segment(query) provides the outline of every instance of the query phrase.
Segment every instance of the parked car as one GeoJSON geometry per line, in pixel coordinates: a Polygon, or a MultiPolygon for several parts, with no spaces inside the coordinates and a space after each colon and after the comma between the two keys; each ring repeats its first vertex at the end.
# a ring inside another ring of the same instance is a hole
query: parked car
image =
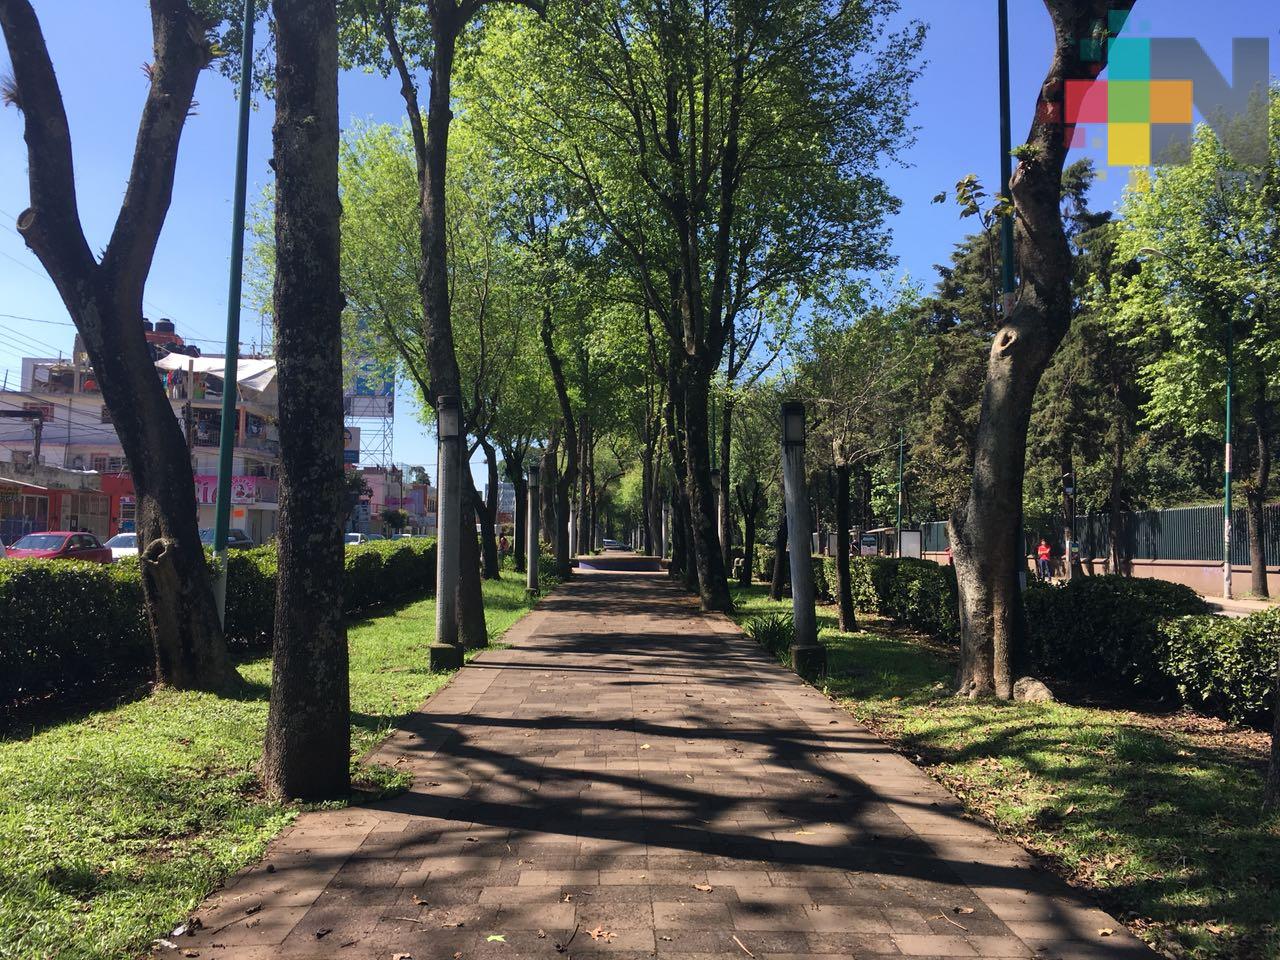
{"type": "Polygon", "coordinates": [[[119,560],[126,557],[133,557],[138,555],[137,534],[132,532],[118,534],[107,541],[104,546],[111,550],[113,560],[119,560]]]}
{"type": "MultiPolygon", "coordinates": [[[[256,543],[245,531],[236,528],[228,529],[227,544],[227,549],[250,549],[255,547],[256,543]]],[[[216,532],[212,529],[201,529],[200,538],[203,544],[207,546],[213,546],[216,532]]]]}
{"type": "Polygon", "coordinates": [[[8,555],[8,549],[2,540],[0,540],[0,560],[8,555]]]}
{"type": "Polygon", "coordinates": [[[607,550],[625,550],[629,549],[626,545],[621,542],[612,539],[606,538],[601,541],[602,549],[607,550]]]}
{"type": "Polygon", "coordinates": [[[372,542],[376,539],[382,539],[374,535],[355,532],[345,533],[344,542],[348,545],[360,545],[372,542]]]}
{"type": "Polygon", "coordinates": [[[96,536],[90,533],[70,531],[49,531],[25,535],[8,549],[7,556],[11,558],[64,559],[103,563],[112,563],[112,551],[103,545],[96,536]]]}

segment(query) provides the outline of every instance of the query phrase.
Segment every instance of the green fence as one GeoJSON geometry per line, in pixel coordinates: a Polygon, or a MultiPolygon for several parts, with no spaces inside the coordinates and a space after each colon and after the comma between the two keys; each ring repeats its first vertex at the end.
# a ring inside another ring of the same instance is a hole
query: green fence
{"type": "MultiPolygon", "coordinates": [[[[1222,562],[1223,514],[1220,506],[1200,506],[1121,513],[1120,537],[1123,556],[1132,559],[1192,560],[1222,562]]],[[[1076,516],[1074,526],[1081,557],[1103,559],[1109,554],[1110,516],[1106,512],[1076,516]]],[[[1264,554],[1271,565],[1280,561],[1280,503],[1265,506],[1263,513],[1263,534],[1264,554]]],[[[1245,566],[1251,562],[1246,511],[1239,509],[1232,512],[1232,564],[1245,566]]],[[[922,524],[923,551],[944,552],[948,542],[945,522],[922,524]]],[[[1026,530],[1023,536],[1029,545],[1038,535],[1026,530]]],[[[1059,539],[1055,530],[1051,542],[1059,539]]]]}

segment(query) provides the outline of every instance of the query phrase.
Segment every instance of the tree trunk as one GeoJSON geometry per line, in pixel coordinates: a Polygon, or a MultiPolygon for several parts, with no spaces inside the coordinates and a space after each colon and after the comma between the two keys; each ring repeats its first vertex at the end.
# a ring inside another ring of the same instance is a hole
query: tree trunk
{"type": "Polygon", "coordinates": [[[755,546],[758,514],[761,508],[762,487],[758,479],[754,477],[736,488],[744,529],[742,563],[738,579],[740,586],[747,587],[751,585],[753,576],[755,546]]]}
{"type": "Polygon", "coordinates": [[[731,479],[731,451],[732,421],[735,402],[732,394],[727,394],[724,400],[723,413],[718,439],[720,456],[721,496],[722,507],[718,519],[719,540],[726,565],[730,565],[733,549],[732,499],[728,494],[732,490],[731,479]]]}
{"type": "Polygon", "coordinates": [[[774,546],[775,550],[769,595],[771,599],[776,601],[781,600],[783,596],[787,573],[786,553],[788,548],[788,531],[785,508],[783,509],[774,540],[774,546]]]}
{"type": "Polygon", "coordinates": [[[1271,747],[1268,769],[1264,790],[1263,809],[1264,813],[1280,810],[1280,658],[1278,658],[1277,668],[1274,713],[1271,747]]]}
{"type": "Polygon", "coordinates": [[[851,466],[838,463],[835,468],[836,563],[837,571],[836,596],[838,609],[839,629],[844,632],[853,632],[857,629],[855,609],[852,596],[850,553],[850,484],[851,466]]]}
{"type": "Polygon", "coordinates": [[[557,524],[556,502],[559,483],[558,456],[559,436],[554,427],[552,433],[540,461],[539,508],[541,513],[539,529],[541,538],[554,545],[557,524]]]}
{"type": "Polygon", "coordinates": [[[487,470],[487,497],[483,499],[477,513],[481,529],[483,572],[484,579],[495,580],[501,577],[501,564],[498,547],[497,525],[499,498],[498,490],[499,480],[496,449],[487,439],[482,438],[479,442],[485,454],[487,470]]]}
{"type": "Polygon", "coordinates": [[[518,573],[526,573],[526,532],[528,504],[528,488],[523,455],[517,455],[515,448],[504,447],[503,452],[508,478],[513,485],[515,496],[512,553],[514,570],[518,573]]]}
{"type": "Polygon", "coordinates": [[[1125,541],[1124,516],[1122,500],[1124,473],[1124,443],[1122,431],[1118,431],[1113,447],[1109,496],[1109,517],[1108,530],[1109,552],[1109,571],[1114,574],[1123,574],[1128,572],[1125,554],[1125,541]]]}
{"type": "Polygon", "coordinates": [[[730,612],[732,608],[723,558],[715,522],[715,498],[711,483],[708,426],[709,373],[695,367],[688,376],[684,409],[686,445],[686,482],[689,495],[691,527],[701,606],[704,611],[730,612]]]}
{"type": "Polygon", "coordinates": [[[1062,534],[1064,555],[1063,560],[1063,575],[1069,580],[1081,573],[1074,561],[1073,552],[1070,548],[1075,539],[1074,528],[1074,493],[1068,493],[1066,485],[1069,481],[1074,489],[1074,463],[1069,440],[1061,450],[1059,467],[1063,485],[1061,507],[1062,534]]]}
{"type": "Polygon", "coordinates": [[[276,172],[274,316],[280,427],[280,511],[277,538],[278,568],[270,700],[262,767],[264,786],[275,796],[318,799],[339,797],[349,790],[350,732],[347,635],[342,606],[344,562],[342,505],[345,489],[342,462],[342,299],[339,286],[338,107],[338,67],[336,9],[332,0],[274,0],[276,59],[274,166],[276,172]]]}
{"type": "Polygon", "coordinates": [[[1260,388],[1260,397],[1255,406],[1255,472],[1252,481],[1246,488],[1246,497],[1251,570],[1251,594],[1257,598],[1269,598],[1264,520],[1264,508],[1270,480],[1271,460],[1270,410],[1265,392],[1266,386],[1264,382],[1260,388]]]}
{"type": "Polygon", "coordinates": [[[198,76],[212,57],[205,23],[183,3],[151,3],[154,59],[126,191],[113,232],[99,263],[84,237],[77,206],[70,131],[58,81],[34,10],[28,0],[0,1],[0,20],[11,62],[11,84],[24,122],[30,204],[17,218],[17,230],[52,279],[83,341],[132,475],[137,498],[144,604],[154,643],[157,681],[179,688],[229,691],[242,686],[223,639],[212,592],[212,581],[198,534],[193,475],[184,436],[154,366],[142,331],[142,294],[171,199],[179,142],[198,76]]]}
{"type": "Polygon", "coordinates": [[[464,463],[462,471],[462,508],[460,512],[459,571],[456,606],[459,639],[465,649],[483,648],[488,645],[487,628],[482,585],[480,541],[475,528],[475,518],[484,512],[483,500],[476,488],[469,464],[464,463]]]}
{"type": "Polygon", "coordinates": [[[1026,624],[1019,581],[1026,564],[1021,525],[1027,431],[1034,394],[1044,370],[1070,326],[1072,259],[1061,216],[1061,176],[1073,126],[1064,124],[1063,95],[1065,81],[1092,79],[1104,68],[1109,44],[1096,30],[1115,30],[1108,14],[1131,8],[1133,0],[1045,0],[1055,32],[1055,55],[1041,89],[1033,124],[1010,187],[1021,276],[1016,302],[1006,313],[991,346],[975,444],[972,482],[968,500],[951,516],[950,531],[960,597],[961,653],[959,692],[965,695],[1011,698],[1015,661],[1023,645],[1026,624]],[[1085,61],[1081,38],[1095,37],[1096,58],[1085,61]]]}

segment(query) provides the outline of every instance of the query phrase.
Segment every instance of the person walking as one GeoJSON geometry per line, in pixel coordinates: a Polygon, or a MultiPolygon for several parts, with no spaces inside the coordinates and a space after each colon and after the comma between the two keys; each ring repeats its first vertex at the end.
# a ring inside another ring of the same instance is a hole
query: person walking
{"type": "Polygon", "coordinates": [[[1051,568],[1051,548],[1046,540],[1042,537],[1037,548],[1037,571],[1041,580],[1046,581],[1050,580],[1051,568]]]}

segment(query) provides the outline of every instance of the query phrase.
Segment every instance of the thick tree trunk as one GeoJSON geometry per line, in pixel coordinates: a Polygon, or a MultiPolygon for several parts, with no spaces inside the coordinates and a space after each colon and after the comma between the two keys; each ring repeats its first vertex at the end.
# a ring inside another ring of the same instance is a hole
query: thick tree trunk
{"type": "Polygon", "coordinates": [[[226,691],[242,684],[225,647],[213,597],[211,580],[197,528],[193,473],[184,437],[154,367],[142,332],[142,294],[171,198],[179,142],[199,74],[211,59],[206,24],[183,3],[152,3],[154,57],[126,193],[111,237],[99,263],[84,238],[77,206],[70,131],[59,86],[35,12],[28,0],[1,0],[0,20],[11,62],[11,80],[24,124],[31,205],[18,216],[17,230],[49,274],[81,336],[129,465],[138,499],[144,602],[155,647],[157,680],[174,687],[226,691]]]}
{"type": "Polygon", "coordinates": [[[503,447],[503,454],[508,478],[513,486],[515,494],[515,502],[512,551],[514,570],[518,573],[526,573],[526,550],[525,546],[528,517],[528,489],[523,454],[517,454],[515,447],[503,447]]]}
{"type": "Polygon", "coordinates": [[[1131,9],[1134,0],[1045,0],[1055,31],[1055,54],[1039,97],[1034,122],[1011,186],[1021,279],[1016,302],[1006,313],[991,346],[975,445],[973,475],[969,498],[951,517],[950,532],[959,589],[961,634],[960,694],[1011,698],[1015,661],[1023,645],[1025,625],[1019,577],[1026,565],[1021,526],[1026,437],[1033,397],[1044,370],[1070,325],[1072,260],[1061,217],[1061,176],[1072,127],[1064,124],[1064,87],[1067,80],[1092,79],[1106,66],[1107,42],[1097,31],[1113,29],[1109,13],[1131,9]],[[1094,36],[1099,57],[1085,61],[1080,39],[1094,36]]]}
{"type": "Polygon", "coordinates": [[[485,455],[487,471],[487,497],[482,500],[476,515],[481,527],[482,558],[484,579],[495,580],[501,577],[501,565],[498,548],[497,530],[498,500],[498,471],[496,450],[488,440],[483,438],[479,441],[485,455]]]}
{"type": "Polygon", "coordinates": [[[732,607],[723,557],[716,529],[715,498],[711,483],[708,427],[709,373],[695,368],[688,376],[684,408],[687,464],[685,473],[690,505],[690,519],[701,606],[704,611],[730,612],[732,607]]]}
{"type": "Polygon", "coordinates": [[[775,549],[769,595],[772,600],[781,600],[783,596],[787,573],[786,553],[788,546],[788,529],[785,508],[781,513],[781,517],[775,534],[774,543],[775,549]]]}
{"type": "Polygon", "coordinates": [[[857,629],[855,609],[852,596],[850,557],[850,483],[851,467],[847,464],[836,464],[835,471],[836,563],[837,571],[836,595],[840,631],[852,632],[857,629]]]}
{"type": "Polygon", "coordinates": [[[751,585],[753,576],[755,547],[758,515],[761,508],[762,487],[758,479],[753,477],[736,488],[744,529],[742,563],[738,579],[740,586],[746,587],[751,585]]]}
{"type": "Polygon", "coordinates": [[[1264,790],[1263,808],[1264,813],[1280,810],[1280,660],[1278,658],[1274,699],[1274,717],[1269,764],[1264,790]]]}
{"type": "Polygon", "coordinates": [[[342,506],[345,490],[342,462],[342,299],[339,286],[338,107],[338,67],[336,11],[333,0],[274,0],[276,59],[274,166],[276,172],[274,316],[280,427],[280,514],[277,535],[278,569],[270,701],[262,768],[264,785],[271,794],[292,798],[334,798],[349,790],[350,738],[347,635],[342,606],[344,560],[342,506]]]}

